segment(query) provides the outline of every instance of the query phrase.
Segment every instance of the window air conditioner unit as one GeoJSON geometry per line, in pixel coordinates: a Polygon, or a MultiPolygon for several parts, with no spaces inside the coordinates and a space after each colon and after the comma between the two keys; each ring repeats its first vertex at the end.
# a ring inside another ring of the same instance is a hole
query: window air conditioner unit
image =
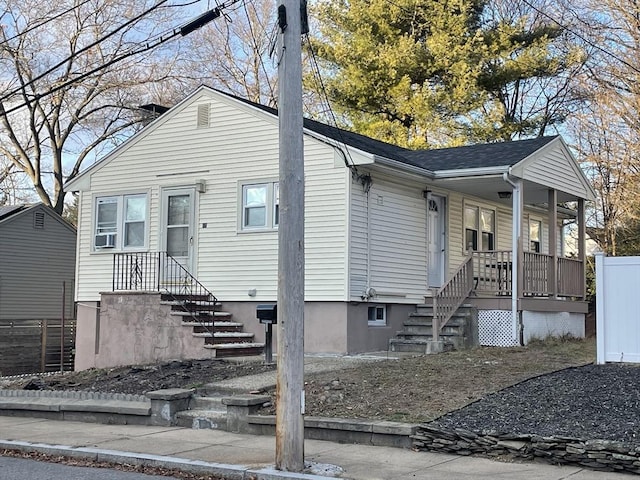
{"type": "Polygon", "coordinates": [[[116,234],[114,233],[107,233],[109,234],[96,235],[95,242],[95,246],[98,248],[115,248],[116,234]]]}

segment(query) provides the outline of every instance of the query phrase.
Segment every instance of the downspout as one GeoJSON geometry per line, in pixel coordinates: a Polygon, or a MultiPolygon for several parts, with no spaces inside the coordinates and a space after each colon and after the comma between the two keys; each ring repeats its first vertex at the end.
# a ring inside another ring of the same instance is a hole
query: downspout
{"type": "Polygon", "coordinates": [[[371,281],[371,217],[370,194],[370,188],[366,188],[366,207],[367,235],[366,250],[367,254],[366,269],[366,283],[364,295],[368,301],[372,296],[371,281]]]}
{"type": "Polygon", "coordinates": [[[518,274],[519,268],[518,263],[520,259],[519,250],[522,218],[521,215],[521,185],[519,181],[514,182],[511,178],[511,166],[508,172],[503,173],[503,180],[512,186],[512,252],[513,258],[511,272],[512,277],[511,280],[512,289],[511,302],[511,308],[513,324],[518,326],[519,332],[519,341],[520,345],[524,345],[522,320],[518,310],[518,284],[519,278],[518,274]],[[516,268],[513,268],[514,263],[516,268]]]}

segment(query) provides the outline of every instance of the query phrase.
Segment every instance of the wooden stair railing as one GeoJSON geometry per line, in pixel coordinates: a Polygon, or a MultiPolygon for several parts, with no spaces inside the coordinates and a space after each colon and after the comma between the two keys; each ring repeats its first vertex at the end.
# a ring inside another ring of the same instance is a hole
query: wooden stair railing
{"type": "Polygon", "coordinates": [[[433,302],[433,316],[432,329],[433,333],[432,337],[434,341],[438,341],[440,332],[446,324],[469,296],[474,287],[473,259],[472,252],[469,252],[465,260],[445,285],[440,288],[434,289],[433,302]]]}

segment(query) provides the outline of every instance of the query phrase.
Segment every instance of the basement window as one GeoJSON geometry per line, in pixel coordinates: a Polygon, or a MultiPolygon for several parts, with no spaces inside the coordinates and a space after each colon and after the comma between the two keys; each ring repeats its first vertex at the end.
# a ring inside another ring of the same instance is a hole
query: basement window
{"type": "Polygon", "coordinates": [[[386,305],[374,305],[368,307],[368,326],[386,326],[386,305]]]}

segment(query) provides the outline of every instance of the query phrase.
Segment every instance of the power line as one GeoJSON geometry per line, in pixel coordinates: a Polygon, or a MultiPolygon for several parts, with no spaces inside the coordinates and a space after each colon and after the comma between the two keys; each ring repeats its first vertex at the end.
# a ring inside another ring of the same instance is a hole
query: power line
{"type": "MultiPolygon", "coordinates": [[[[61,17],[91,2],[93,0],[85,0],[80,3],[61,12],[54,15],[54,12],[50,13],[48,18],[40,23],[31,26],[0,42],[0,46],[1,46],[27,34],[34,30],[46,25],[51,22],[57,20],[61,17]]],[[[199,3],[201,0],[193,0],[188,2],[179,4],[168,5],[167,8],[172,8],[188,6],[199,3]]],[[[0,24],[0,30],[3,28],[0,24]]]]}
{"type": "MultiPolygon", "coordinates": [[[[55,15],[51,13],[49,18],[38,24],[32,26],[24,30],[5,40],[0,42],[0,46],[1,46],[24,35],[53,21],[77,9],[92,1],[90,0],[85,0],[77,5],[75,5],[60,13],[55,15]]],[[[0,24],[0,30],[2,30],[2,26],[0,24]]]]}
{"type": "MultiPolygon", "coordinates": [[[[113,58],[109,61],[94,68],[78,76],[61,83],[50,88],[43,93],[33,95],[33,98],[12,107],[8,110],[4,108],[2,102],[5,98],[0,99],[0,115],[6,116],[11,113],[27,106],[32,102],[41,99],[82,80],[112,65],[125,59],[152,49],[178,36],[183,36],[204,25],[202,22],[202,15],[178,28],[174,29],[168,36],[161,37],[153,42],[147,42],[140,48],[123,53],[113,58]]],[[[216,12],[216,14],[211,14],[207,17],[209,22],[221,15],[223,9],[227,8],[242,0],[230,0],[221,4],[209,12],[216,12]]],[[[27,86],[33,83],[35,79],[25,84],[16,93],[21,91],[27,86]]],[[[158,3],[155,8],[160,5],[158,3]]],[[[164,0],[161,3],[168,1],[164,0]]]]}
{"type": "Polygon", "coordinates": [[[34,84],[38,81],[83,53],[98,45],[114,35],[123,29],[136,22],[156,9],[169,0],[160,0],[156,4],[118,27],[104,36],[87,45],[79,50],[73,53],[66,58],[47,70],[38,75],[16,89],[0,97],[0,103],[25,90],[25,88],[34,84]]]}
{"type": "MultiPolygon", "coordinates": [[[[276,100],[275,94],[272,87],[262,56],[258,51],[258,46],[257,41],[249,14],[246,2],[242,2],[247,19],[251,37],[253,42],[253,46],[255,54],[258,55],[259,61],[265,77],[270,93],[272,102],[276,100]]],[[[255,82],[259,83],[258,78],[255,82]]],[[[255,12],[255,5],[254,10],[255,12]]]]}
{"type": "Polygon", "coordinates": [[[314,77],[320,90],[320,100],[322,104],[324,102],[323,109],[328,112],[331,126],[335,127],[346,152],[346,154],[340,150],[343,154],[344,158],[345,166],[350,169],[356,178],[360,178],[356,165],[351,155],[345,139],[340,128],[337,125],[337,121],[331,106],[329,98],[327,93],[325,87],[314,50],[308,34],[303,37],[306,40],[311,56],[312,69],[314,77]]]}

